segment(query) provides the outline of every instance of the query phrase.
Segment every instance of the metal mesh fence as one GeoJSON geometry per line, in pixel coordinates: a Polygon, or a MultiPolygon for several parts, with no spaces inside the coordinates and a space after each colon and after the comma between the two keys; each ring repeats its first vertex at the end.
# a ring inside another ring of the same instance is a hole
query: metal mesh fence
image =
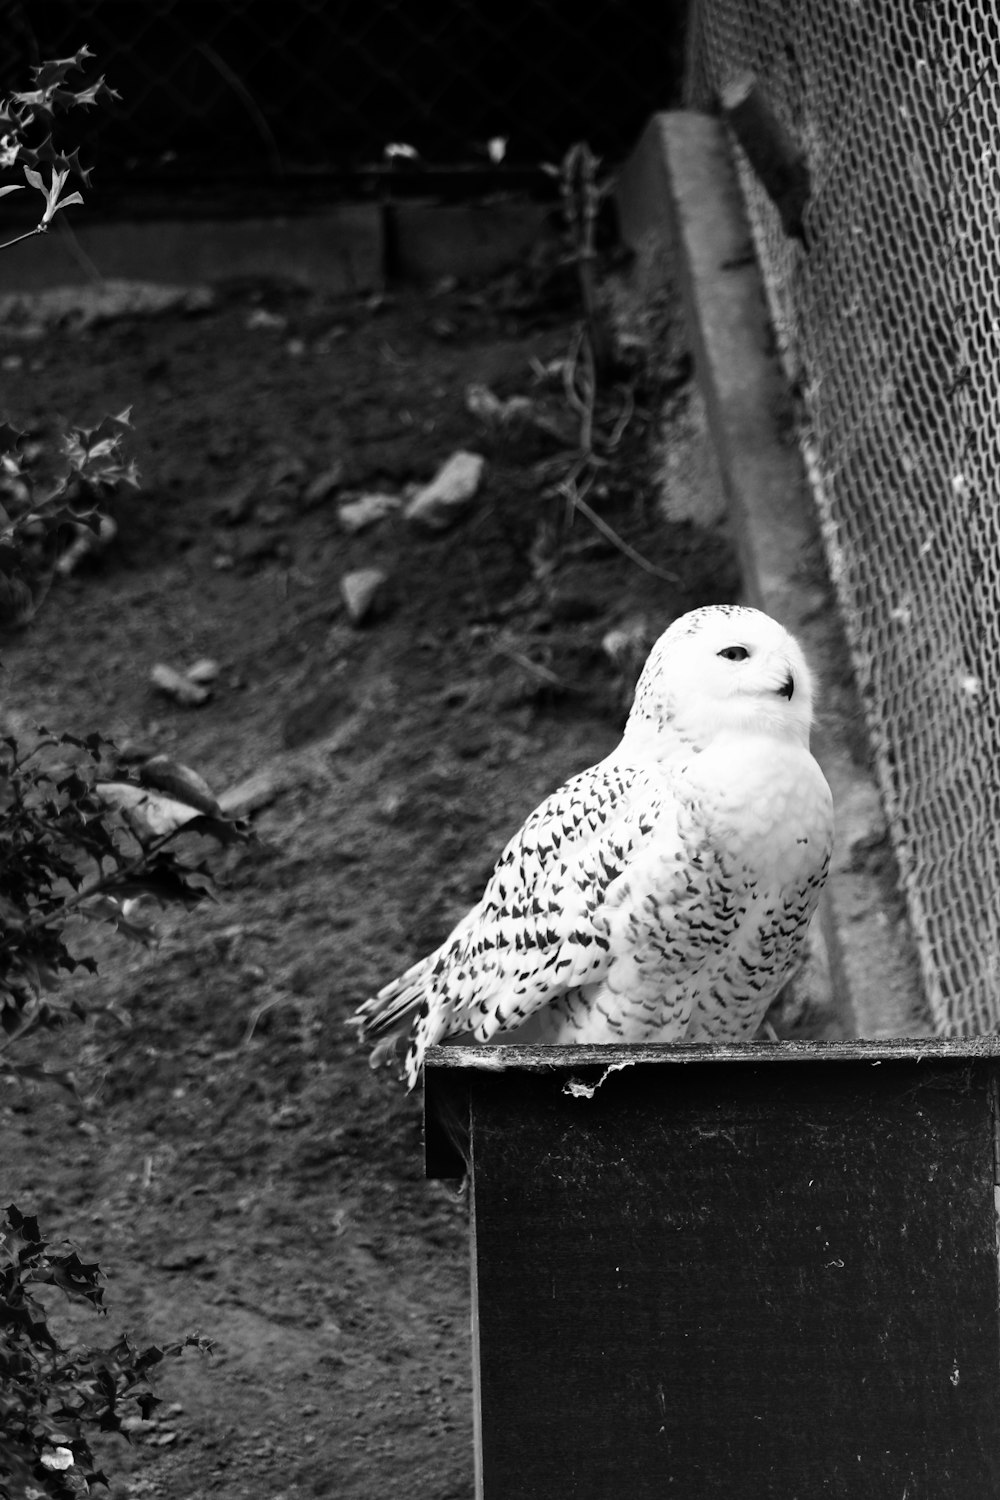
{"type": "Polygon", "coordinates": [[[400,140],[416,148],[427,163],[486,163],[485,142],[496,136],[509,138],[508,161],[523,165],[557,158],[576,140],[587,139],[596,151],[612,155],[628,149],[651,111],[668,105],[682,74],[684,0],[652,9],[632,0],[600,0],[583,7],[556,0],[447,0],[419,8],[403,0],[102,0],[0,0],[6,46],[0,64],[0,93],[26,86],[27,67],[42,57],[66,56],[86,42],[121,100],[112,112],[96,111],[82,125],[103,177],[119,173],[226,177],[330,170],[350,172],[380,161],[386,144],[400,140]]]}
{"type": "Polygon", "coordinates": [[[850,639],[887,809],[936,1024],[942,1032],[969,1034],[1000,1028],[1000,244],[1000,13],[986,0],[814,0],[803,6],[774,0],[701,0],[691,30],[687,87],[692,105],[709,108],[738,73],[751,69],[780,119],[806,153],[811,185],[804,245],[783,235],[777,214],[742,158],[740,169],[782,353],[803,399],[805,448],[820,508],[828,558],[850,639]]]}

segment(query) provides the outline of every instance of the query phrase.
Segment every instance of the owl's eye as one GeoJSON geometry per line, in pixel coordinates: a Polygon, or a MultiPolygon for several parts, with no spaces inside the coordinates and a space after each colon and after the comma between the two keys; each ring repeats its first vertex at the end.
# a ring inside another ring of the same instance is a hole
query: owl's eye
{"type": "Polygon", "coordinates": [[[720,657],[734,662],[748,659],[750,654],[748,650],[741,646],[731,646],[720,650],[717,654],[720,657]]]}

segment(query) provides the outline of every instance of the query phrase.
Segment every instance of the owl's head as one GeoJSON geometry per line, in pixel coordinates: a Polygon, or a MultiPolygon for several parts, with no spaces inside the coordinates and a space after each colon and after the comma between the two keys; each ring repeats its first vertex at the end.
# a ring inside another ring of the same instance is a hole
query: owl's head
{"type": "Polygon", "coordinates": [[[759,610],[736,606],[714,606],[693,611],[676,620],[654,645],[638,681],[626,733],[646,732],[650,726],[672,733],[685,743],[703,749],[719,734],[728,731],[767,734],[808,745],[812,716],[813,687],[810,671],[798,643],[780,624],[759,610]]]}

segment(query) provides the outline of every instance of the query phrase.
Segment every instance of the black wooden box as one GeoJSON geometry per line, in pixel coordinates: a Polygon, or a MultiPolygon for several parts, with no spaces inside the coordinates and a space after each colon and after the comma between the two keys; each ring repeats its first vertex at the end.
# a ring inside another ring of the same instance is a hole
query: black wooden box
{"type": "Polygon", "coordinates": [[[1000,1496],[1000,1312],[995,1198],[999,1040],[756,1044],[741,1047],[437,1048],[425,1071],[428,1175],[459,1176],[466,1153],[471,1199],[478,1494],[488,1500],[984,1500],[1000,1496]]]}

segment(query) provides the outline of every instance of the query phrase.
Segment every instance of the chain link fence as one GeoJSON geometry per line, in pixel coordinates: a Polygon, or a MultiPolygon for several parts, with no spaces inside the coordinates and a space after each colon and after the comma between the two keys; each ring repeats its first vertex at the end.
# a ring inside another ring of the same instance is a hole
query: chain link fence
{"type": "Polygon", "coordinates": [[[523,167],[558,158],[576,140],[587,139],[596,151],[614,156],[627,151],[650,113],[671,103],[681,79],[683,0],[674,0],[674,17],[631,0],[598,0],[585,7],[545,0],[443,0],[434,7],[415,7],[400,0],[48,0],[0,0],[6,45],[0,65],[0,91],[26,86],[27,68],[44,57],[65,56],[86,42],[121,100],[114,110],[83,122],[89,154],[102,174],[220,179],[337,172],[352,176],[382,161],[387,143],[413,145],[428,166],[487,165],[486,143],[497,136],[508,138],[507,163],[523,167]]]}
{"type": "Polygon", "coordinates": [[[805,6],[770,0],[698,0],[690,37],[687,95],[695,107],[713,108],[736,76],[750,69],[779,120],[806,154],[810,187],[804,244],[783,234],[780,219],[742,157],[740,170],[780,345],[803,404],[805,449],[819,504],[829,562],[851,643],[888,815],[936,1024],[943,1033],[971,1034],[1000,1028],[1000,276],[1000,13],[986,0],[816,0],[805,6]]]}

